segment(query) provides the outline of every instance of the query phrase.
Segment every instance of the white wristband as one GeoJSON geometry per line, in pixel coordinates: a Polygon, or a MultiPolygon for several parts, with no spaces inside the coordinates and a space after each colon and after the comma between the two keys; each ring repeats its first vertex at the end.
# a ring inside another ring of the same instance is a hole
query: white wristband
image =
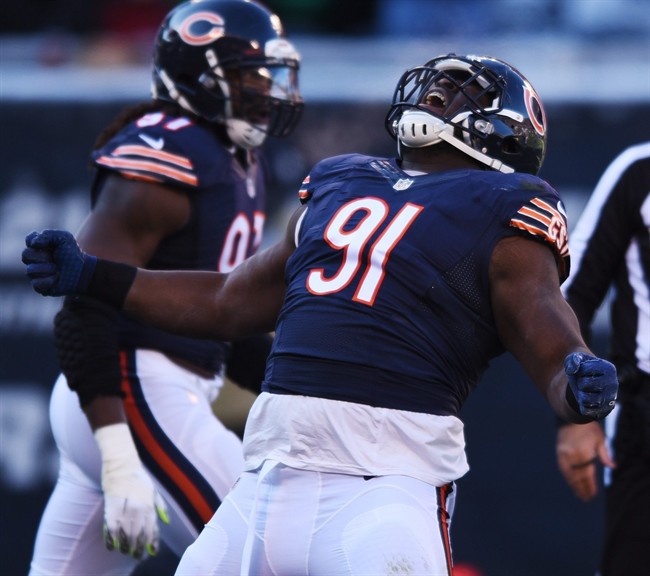
{"type": "Polygon", "coordinates": [[[157,517],[168,524],[169,520],[164,503],[157,492],[153,481],[141,462],[130,429],[126,423],[122,422],[99,428],[94,433],[102,458],[101,486],[104,497],[104,539],[109,550],[118,549],[124,553],[129,553],[138,559],[146,548],[151,555],[158,549],[159,535],[157,524],[157,517]]]}
{"type": "Polygon", "coordinates": [[[94,434],[97,443],[102,456],[103,466],[103,476],[118,470],[122,472],[140,469],[142,465],[136,449],[134,441],[127,423],[117,423],[98,428],[94,434]]]}

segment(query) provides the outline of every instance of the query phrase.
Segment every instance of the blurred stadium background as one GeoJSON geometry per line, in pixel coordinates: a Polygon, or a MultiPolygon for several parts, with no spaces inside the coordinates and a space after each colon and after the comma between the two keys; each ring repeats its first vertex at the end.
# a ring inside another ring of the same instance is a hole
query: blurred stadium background
{"type": "MultiPolygon", "coordinates": [[[[296,205],[295,192],[310,166],[321,157],[353,151],[392,156],[394,145],[384,131],[383,120],[395,83],[405,69],[447,52],[487,54],[501,58],[518,67],[536,87],[546,105],[549,122],[549,151],[541,175],[561,192],[573,224],[605,165],[625,146],[648,138],[650,127],[650,3],[642,0],[357,0],[343,4],[334,0],[269,0],[265,3],[278,13],[303,56],[301,84],[307,106],[303,122],[289,139],[269,142],[266,148],[275,172],[271,190],[266,242],[272,242],[282,227],[286,213],[296,205]]],[[[31,0],[3,4],[0,15],[0,563],[8,576],[26,574],[36,527],[56,473],[57,459],[49,430],[47,407],[49,391],[58,371],[51,339],[51,322],[60,302],[34,296],[23,274],[20,259],[24,236],[32,230],[50,227],[77,229],[88,208],[88,154],[97,133],[125,105],[148,98],[150,45],[161,18],[176,2],[157,0],[97,0],[83,3],[70,0],[31,0]]],[[[602,525],[602,496],[587,506],[575,500],[555,467],[553,415],[511,357],[497,360],[464,410],[471,471],[460,482],[452,535],[457,563],[475,568],[474,576],[593,576],[602,525]]],[[[228,385],[214,408],[233,429],[240,432],[251,397],[228,385]]],[[[141,565],[138,576],[172,574],[176,560],[164,551],[158,558],[141,565]]],[[[597,323],[595,349],[604,354],[607,316],[602,312],[597,323]]]]}

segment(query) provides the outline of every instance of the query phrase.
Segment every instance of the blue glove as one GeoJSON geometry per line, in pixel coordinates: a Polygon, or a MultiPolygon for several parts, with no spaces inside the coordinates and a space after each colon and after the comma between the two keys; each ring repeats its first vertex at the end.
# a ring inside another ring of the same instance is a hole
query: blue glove
{"type": "Polygon", "coordinates": [[[570,389],[575,398],[579,412],[584,416],[599,420],[604,418],[614,409],[618,388],[618,380],[615,366],[606,360],[583,353],[572,353],[565,358],[564,367],[570,389]]]}
{"type": "Polygon", "coordinates": [[[33,232],[26,237],[25,241],[27,248],[22,251],[22,261],[26,266],[26,272],[32,284],[33,289],[41,295],[52,296],[59,296],[71,294],[84,294],[88,288],[98,259],[82,251],[72,234],[66,231],[52,230],[46,230],[41,233],[33,232]]]}

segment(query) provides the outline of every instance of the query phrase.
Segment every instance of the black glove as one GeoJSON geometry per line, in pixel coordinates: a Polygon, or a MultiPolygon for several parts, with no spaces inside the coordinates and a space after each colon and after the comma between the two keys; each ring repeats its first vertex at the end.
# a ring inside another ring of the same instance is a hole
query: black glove
{"type": "Polygon", "coordinates": [[[46,230],[41,233],[33,232],[28,235],[25,240],[26,246],[22,253],[22,261],[26,266],[26,271],[34,290],[43,296],[59,296],[71,294],[84,294],[88,288],[98,259],[83,252],[70,232],[57,230],[46,230]]]}

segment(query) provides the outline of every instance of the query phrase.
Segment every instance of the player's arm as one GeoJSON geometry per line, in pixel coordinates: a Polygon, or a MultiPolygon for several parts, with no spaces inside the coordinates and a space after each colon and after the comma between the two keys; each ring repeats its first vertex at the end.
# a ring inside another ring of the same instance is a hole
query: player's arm
{"type": "MultiPolygon", "coordinates": [[[[68,296],[55,319],[55,340],[62,370],[70,387],[77,393],[82,408],[94,433],[102,458],[102,484],[105,500],[105,539],[107,547],[140,557],[146,548],[153,554],[158,546],[156,515],[167,521],[163,504],[140,460],[124,414],[115,309],[88,296],[68,296]]],[[[80,247],[102,257],[134,265],[146,265],[162,239],[184,226],[190,216],[190,204],[186,195],[169,187],[124,178],[110,173],[105,179],[95,206],[84,222],[78,235],[80,247]]]]}
{"type": "MultiPolygon", "coordinates": [[[[573,232],[571,246],[572,259],[575,263],[570,277],[563,287],[564,294],[577,316],[585,341],[590,342],[593,317],[603,301],[630,244],[631,238],[635,231],[633,214],[639,215],[640,209],[640,198],[637,192],[644,190],[636,181],[634,164],[622,165],[623,158],[631,161],[633,157],[623,153],[606,170],[588,201],[573,232]]],[[[602,427],[598,422],[578,427],[558,420],[556,451],[558,467],[566,481],[577,497],[584,501],[592,499],[598,492],[597,474],[602,466],[613,468],[615,464],[602,427]]]]}
{"type": "Polygon", "coordinates": [[[295,249],[293,230],[304,207],[300,207],[292,216],[285,237],[273,246],[250,257],[228,274],[207,272],[155,271],[139,269],[129,288],[122,306],[124,311],[160,328],[188,336],[232,340],[239,339],[255,333],[273,331],[282,304],[286,288],[284,273],[286,262],[295,249]]]}
{"type": "Polygon", "coordinates": [[[286,290],[284,274],[285,264],[295,249],[294,230],[306,206],[301,206],[291,218],[284,238],[275,245],[246,260],[229,274],[209,272],[153,271],[98,258],[82,251],[70,232],[51,230],[28,234],[22,259],[34,290],[42,295],[55,296],[70,294],[86,294],[105,302],[159,328],[189,336],[233,340],[252,334],[273,330],[286,290]]]}
{"type": "Polygon", "coordinates": [[[581,423],[603,418],[612,408],[618,384],[614,367],[604,360],[595,358],[582,339],[576,316],[562,296],[558,271],[551,249],[541,243],[521,237],[508,237],[499,242],[492,255],[489,272],[492,306],[499,336],[506,347],[517,359],[559,417],[570,422],[581,423]]]}
{"type": "MultiPolygon", "coordinates": [[[[81,249],[100,257],[136,266],[145,266],[162,239],[182,228],[190,217],[190,204],[186,194],[172,188],[156,184],[123,178],[115,174],[107,174],[96,203],[82,225],[77,237],[81,249]]],[[[68,297],[55,321],[55,337],[63,370],[71,387],[76,390],[93,430],[105,425],[126,420],[119,414],[121,407],[118,350],[114,310],[89,297],[68,297]],[[82,350],[82,355],[72,353],[82,350]],[[92,407],[96,401],[100,406],[92,407]]]]}

